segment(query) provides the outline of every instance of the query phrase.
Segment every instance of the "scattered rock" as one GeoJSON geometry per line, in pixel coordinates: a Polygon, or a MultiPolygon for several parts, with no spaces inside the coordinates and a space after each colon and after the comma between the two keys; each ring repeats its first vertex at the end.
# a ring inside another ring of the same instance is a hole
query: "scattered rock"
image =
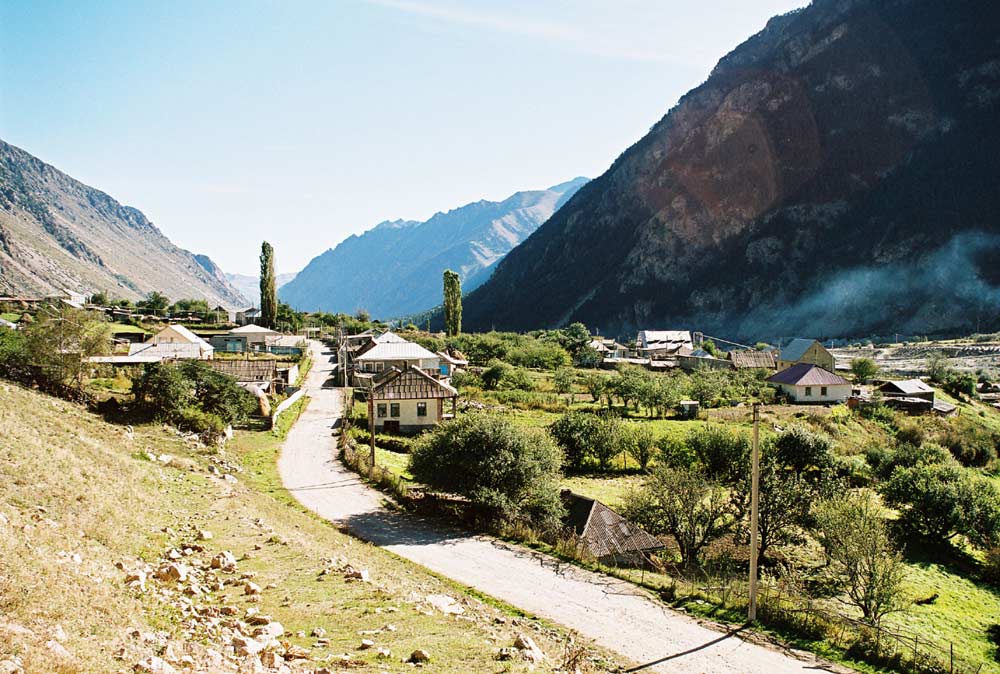
{"type": "Polygon", "coordinates": [[[259,595],[261,591],[261,587],[255,583],[251,582],[247,582],[244,586],[244,595],[259,595]]]}
{"type": "Polygon", "coordinates": [[[382,659],[388,659],[392,657],[392,654],[390,649],[383,647],[384,648],[379,648],[377,652],[377,656],[382,659]]]}
{"type": "Polygon", "coordinates": [[[23,661],[18,657],[14,657],[9,659],[0,660],[0,674],[23,674],[23,661]]]}
{"type": "Polygon", "coordinates": [[[224,551],[214,556],[211,560],[210,565],[212,569],[219,569],[225,571],[234,571],[237,566],[237,560],[231,551],[224,551]]]}
{"type": "Polygon", "coordinates": [[[175,581],[179,583],[184,582],[188,579],[189,570],[184,564],[176,563],[172,563],[162,566],[157,570],[156,575],[160,580],[167,581],[175,581]]]}
{"type": "Polygon", "coordinates": [[[430,661],[431,657],[428,651],[423,649],[418,649],[413,651],[407,661],[414,663],[425,663],[430,661]]]}
{"type": "Polygon", "coordinates": [[[311,636],[321,638],[326,636],[327,632],[324,628],[320,627],[315,627],[311,632],[311,636]]]}
{"type": "Polygon", "coordinates": [[[235,635],[232,640],[232,645],[234,646],[236,654],[241,656],[254,655],[258,653],[264,649],[265,643],[256,640],[252,638],[241,635],[235,635]]]}
{"type": "Polygon", "coordinates": [[[150,674],[178,674],[176,669],[164,660],[155,656],[151,656],[135,664],[133,668],[135,672],[150,674]]]}
{"type": "Polygon", "coordinates": [[[344,578],[350,580],[359,580],[363,582],[370,582],[370,576],[367,569],[356,569],[349,565],[343,569],[344,578]]]}
{"type": "Polygon", "coordinates": [[[56,656],[62,659],[69,660],[74,656],[59,642],[53,639],[45,642],[45,645],[48,650],[56,656]]]}
{"type": "Polygon", "coordinates": [[[363,639],[359,645],[358,650],[367,650],[372,648],[375,646],[375,642],[369,639],[363,639]]]}
{"type": "Polygon", "coordinates": [[[212,540],[214,538],[214,534],[208,530],[200,530],[198,533],[198,539],[204,541],[212,540]]]}
{"type": "Polygon", "coordinates": [[[536,644],[531,637],[523,634],[518,634],[513,645],[520,653],[521,657],[525,660],[534,664],[539,664],[545,659],[545,655],[536,644]]]}
{"type": "Polygon", "coordinates": [[[253,637],[267,641],[282,636],[284,633],[284,629],[281,623],[277,622],[272,622],[261,626],[254,630],[253,637]]]}
{"type": "Polygon", "coordinates": [[[460,615],[465,613],[464,608],[453,598],[447,595],[439,594],[434,594],[425,596],[425,601],[437,610],[446,615],[460,615]]]}

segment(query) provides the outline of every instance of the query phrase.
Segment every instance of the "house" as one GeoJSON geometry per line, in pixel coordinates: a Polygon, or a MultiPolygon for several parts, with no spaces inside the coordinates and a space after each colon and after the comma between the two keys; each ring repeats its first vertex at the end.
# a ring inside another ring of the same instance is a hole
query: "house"
{"type": "Polygon", "coordinates": [[[582,546],[596,559],[602,563],[617,566],[623,565],[640,566],[646,562],[646,554],[664,547],[659,540],[597,500],[576,494],[569,490],[563,490],[560,495],[568,513],[563,523],[567,529],[577,536],[582,546]]]}
{"type": "Polygon", "coordinates": [[[770,351],[747,350],[731,351],[728,355],[735,369],[739,370],[746,369],[763,369],[774,370],[777,366],[774,352],[770,351]]]}
{"type": "Polygon", "coordinates": [[[429,372],[439,373],[441,360],[438,355],[415,343],[404,341],[389,341],[378,343],[354,359],[355,386],[364,386],[371,375],[387,371],[393,368],[403,370],[407,365],[429,372]]]}
{"type": "Polygon", "coordinates": [[[695,349],[691,349],[687,347],[682,347],[677,351],[676,358],[677,366],[683,370],[688,372],[692,372],[700,368],[719,369],[732,369],[733,365],[731,361],[714,357],[711,354],[700,348],[695,349]]]}
{"type": "Polygon", "coordinates": [[[417,366],[408,364],[401,369],[392,369],[375,378],[370,394],[369,411],[374,420],[375,432],[398,433],[415,433],[430,428],[446,419],[453,418],[456,410],[458,392],[453,387],[433,377],[417,366]],[[447,400],[451,401],[448,412],[444,404],[447,400]]]}
{"type": "Polygon", "coordinates": [[[817,365],[809,363],[798,363],[771,376],[766,381],[775,385],[795,402],[802,403],[820,403],[841,402],[847,400],[852,395],[852,386],[849,381],[817,365]]]}
{"type": "Polygon", "coordinates": [[[129,345],[129,357],[140,357],[152,361],[179,359],[193,359],[208,360],[213,358],[214,352],[214,347],[182,325],[170,324],[153,335],[148,341],[140,343],[133,343],[129,345]]]}
{"type": "Polygon", "coordinates": [[[253,307],[235,311],[229,317],[231,323],[235,323],[239,325],[245,325],[253,323],[255,321],[260,320],[261,316],[260,309],[253,307]]]}
{"type": "Polygon", "coordinates": [[[277,332],[251,323],[232,330],[225,334],[212,336],[212,344],[221,351],[240,353],[245,352],[266,350],[268,344],[278,339],[281,335],[277,332]]]}
{"type": "Polygon", "coordinates": [[[233,377],[241,384],[257,384],[261,390],[266,391],[271,390],[274,383],[278,377],[277,372],[277,361],[272,359],[251,360],[235,359],[220,359],[211,361],[207,364],[214,370],[233,377]]]}
{"type": "Polygon", "coordinates": [[[629,349],[613,340],[607,339],[603,339],[598,337],[593,339],[588,343],[588,347],[593,349],[602,354],[603,358],[620,359],[629,357],[629,349]]]}
{"type": "Polygon", "coordinates": [[[819,341],[812,339],[795,338],[786,347],[782,348],[778,356],[777,369],[783,370],[800,363],[813,364],[831,372],[835,370],[835,358],[819,341]]]}
{"type": "Polygon", "coordinates": [[[694,350],[695,345],[690,331],[659,331],[643,330],[638,333],[636,343],[639,354],[648,358],[662,358],[674,355],[683,347],[694,350]]]}
{"type": "Polygon", "coordinates": [[[957,411],[957,407],[944,401],[936,400],[934,388],[919,379],[888,381],[879,386],[878,390],[884,397],[884,405],[912,414],[920,414],[932,412],[942,416],[949,416],[957,411]]]}
{"type": "Polygon", "coordinates": [[[454,354],[450,354],[446,351],[440,351],[436,353],[440,358],[439,372],[441,377],[448,378],[452,377],[457,370],[468,367],[468,360],[460,353],[456,351],[454,354]]]}

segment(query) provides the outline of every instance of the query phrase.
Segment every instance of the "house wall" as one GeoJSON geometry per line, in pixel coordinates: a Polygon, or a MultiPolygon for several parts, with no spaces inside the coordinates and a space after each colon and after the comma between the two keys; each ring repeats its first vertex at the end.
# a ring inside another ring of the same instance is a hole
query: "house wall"
{"type": "Polygon", "coordinates": [[[401,431],[412,431],[419,430],[436,425],[441,420],[442,406],[443,401],[439,399],[411,400],[377,400],[373,400],[375,415],[375,427],[377,432],[383,429],[385,421],[399,421],[401,431]],[[425,402],[427,406],[427,416],[423,417],[417,416],[417,406],[418,402],[425,402]],[[400,407],[400,416],[396,417],[390,416],[392,403],[398,403],[400,407]],[[386,417],[378,417],[378,407],[381,403],[386,405],[386,417]]]}
{"type": "Polygon", "coordinates": [[[817,365],[831,372],[835,371],[835,357],[818,342],[814,342],[806,351],[799,360],[795,361],[778,360],[778,371],[783,370],[798,363],[807,363],[817,365]]]}
{"type": "Polygon", "coordinates": [[[826,385],[827,395],[822,396],[822,386],[810,386],[812,395],[805,396],[807,386],[803,386],[784,384],[780,384],[779,388],[790,396],[795,402],[809,403],[842,402],[851,396],[852,384],[848,384],[826,385]]]}
{"type": "Polygon", "coordinates": [[[388,360],[378,361],[361,361],[356,363],[356,369],[365,372],[380,372],[395,367],[401,370],[407,365],[413,366],[426,371],[434,371],[436,374],[439,370],[440,359],[433,359],[388,360]]]}
{"type": "Polygon", "coordinates": [[[162,344],[191,343],[191,341],[176,331],[172,326],[168,326],[153,336],[149,341],[154,344],[162,344]]]}

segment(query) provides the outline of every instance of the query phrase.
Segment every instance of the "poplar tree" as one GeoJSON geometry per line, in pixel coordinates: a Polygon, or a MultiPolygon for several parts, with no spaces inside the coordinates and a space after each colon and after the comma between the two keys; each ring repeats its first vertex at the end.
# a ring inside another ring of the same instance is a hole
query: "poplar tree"
{"type": "Polygon", "coordinates": [[[458,273],[446,269],[443,276],[444,286],[444,313],[445,331],[448,336],[456,336],[460,334],[461,329],[462,300],[460,279],[458,273]]]}
{"type": "Polygon", "coordinates": [[[277,307],[277,302],[274,266],[274,249],[268,242],[264,241],[261,248],[260,261],[260,303],[261,321],[264,327],[273,329],[276,323],[277,307]]]}

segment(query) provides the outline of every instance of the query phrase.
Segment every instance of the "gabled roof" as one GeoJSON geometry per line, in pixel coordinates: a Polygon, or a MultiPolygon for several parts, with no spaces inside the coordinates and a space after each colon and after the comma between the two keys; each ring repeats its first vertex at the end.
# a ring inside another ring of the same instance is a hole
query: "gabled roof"
{"type": "Polygon", "coordinates": [[[849,381],[816,365],[807,363],[798,363],[770,377],[765,381],[772,383],[801,386],[850,385],[849,381]]]}
{"type": "Polygon", "coordinates": [[[398,342],[379,343],[356,358],[355,361],[382,361],[403,360],[440,359],[437,355],[417,344],[405,341],[398,342]]]}
{"type": "Polygon", "coordinates": [[[394,369],[379,378],[373,389],[373,400],[401,400],[447,398],[456,397],[458,393],[456,389],[430,376],[418,368],[408,366],[402,370],[394,369]]]}
{"type": "Polygon", "coordinates": [[[250,324],[231,330],[229,334],[278,334],[276,331],[253,324],[250,324]]]}
{"type": "Polygon", "coordinates": [[[753,368],[772,369],[776,368],[776,363],[774,353],[770,351],[742,350],[730,352],[729,356],[734,365],[738,369],[749,369],[753,368]]]}
{"type": "Polygon", "coordinates": [[[391,331],[387,331],[382,334],[374,338],[375,343],[379,344],[384,343],[404,343],[408,341],[391,331]]]}
{"type": "Polygon", "coordinates": [[[590,552],[597,558],[662,548],[663,544],[657,539],[620,515],[599,501],[576,494],[568,490],[564,490],[561,495],[567,510],[567,516],[563,523],[585,542],[590,552]]]}
{"type": "Polygon", "coordinates": [[[208,345],[208,342],[196,335],[183,325],[177,324],[171,324],[158,331],[154,337],[167,330],[172,330],[178,334],[191,344],[197,344],[208,345]]]}
{"type": "Polygon", "coordinates": [[[451,355],[444,351],[439,351],[436,355],[446,362],[454,366],[468,366],[468,361],[464,357],[460,358],[451,355]]]}
{"type": "MultiPolygon", "coordinates": [[[[204,344],[197,343],[166,343],[156,344],[147,342],[130,344],[129,357],[135,357],[150,358],[158,360],[163,359],[200,359],[202,354],[206,349],[204,344]]],[[[207,344],[207,351],[215,350],[207,344]]]]}
{"type": "Polygon", "coordinates": [[[909,395],[923,393],[934,393],[934,389],[919,379],[909,379],[911,380],[893,381],[888,381],[878,388],[883,392],[892,391],[909,395]]]}
{"type": "Polygon", "coordinates": [[[247,360],[224,359],[206,361],[207,365],[214,370],[231,376],[242,382],[249,382],[270,381],[275,377],[277,368],[277,361],[273,359],[247,360]]]}
{"type": "Polygon", "coordinates": [[[816,339],[795,338],[788,345],[781,350],[779,357],[780,360],[789,361],[797,361],[802,358],[805,353],[813,344],[818,343],[816,339]]]}

